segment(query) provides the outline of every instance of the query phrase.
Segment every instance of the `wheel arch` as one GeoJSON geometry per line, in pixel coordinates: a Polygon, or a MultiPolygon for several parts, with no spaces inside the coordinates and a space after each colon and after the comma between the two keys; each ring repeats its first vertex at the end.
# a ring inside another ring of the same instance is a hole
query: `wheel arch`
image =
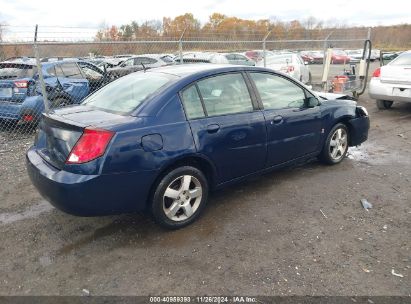
{"type": "Polygon", "coordinates": [[[208,182],[210,189],[213,189],[216,184],[217,176],[217,172],[216,168],[212,162],[206,156],[199,154],[188,154],[190,155],[185,155],[172,160],[163,165],[160,170],[152,185],[149,193],[149,197],[148,204],[149,204],[152,198],[156,188],[159,183],[164,176],[170,171],[176,168],[183,166],[191,166],[196,168],[200,170],[205,176],[208,182]]]}
{"type": "Polygon", "coordinates": [[[355,115],[354,117],[350,115],[344,115],[336,120],[334,124],[331,126],[330,130],[336,125],[339,123],[340,123],[344,124],[347,128],[349,133],[348,136],[349,141],[347,145],[352,146],[352,139],[355,137],[353,136],[355,133],[355,129],[351,123],[351,120],[355,118],[355,115]]]}

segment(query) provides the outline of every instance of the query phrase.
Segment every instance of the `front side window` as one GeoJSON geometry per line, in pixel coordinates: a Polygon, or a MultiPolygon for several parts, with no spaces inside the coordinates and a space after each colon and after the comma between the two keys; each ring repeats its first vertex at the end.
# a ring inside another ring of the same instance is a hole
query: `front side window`
{"type": "Polygon", "coordinates": [[[121,114],[126,114],[134,110],[143,102],[152,96],[173,79],[171,75],[152,73],[133,73],[119,79],[107,85],[84,100],[82,104],[121,114]]]}
{"type": "Polygon", "coordinates": [[[201,100],[199,96],[195,85],[191,85],[190,87],[184,90],[181,94],[184,106],[186,113],[188,119],[192,119],[204,117],[205,116],[201,102],[201,100]]]}
{"type": "Polygon", "coordinates": [[[253,108],[249,92],[243,77],[240,73],[228,74],[207,78],[198,82],[198,87],[204,103],[208,116],[212,116],[253,111],[253,108]]]}
{"type": "Polygon", "coordinates": [[[264,109],[273,109],[296,108],[300,108],[304,106],[305,102],[305,94],[303,89],[292,82],[280,76],[275,75],[266,73],[250,73],[251,77],[255,84],[262,101],[264,109]]]}

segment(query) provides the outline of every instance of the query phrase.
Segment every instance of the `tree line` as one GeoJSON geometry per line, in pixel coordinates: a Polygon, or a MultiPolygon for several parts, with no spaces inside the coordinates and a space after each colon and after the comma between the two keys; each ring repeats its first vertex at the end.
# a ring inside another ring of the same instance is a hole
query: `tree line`
{"type": "MultiPolygon", "coordinates": [[[[327,22],[311,17],[305,19],[286,22],[275,19],[250,20],[229,16],[219,13],[214,13],[209,17],[207,22],[203,24],[190,13],[187,13],[173,18],[165,17],[161,20],[150,20],[139,23],[135,21],[120,26],[112,25],[105,25],[96,33],[95,41],[127,41],[147,39],[152,40],[178,40],[184,31],[184,39],[213,40],[262,40],[270,32],[268,39],[275,40],[319,40],[324,39],[331,33],[331,39],[365,38],[368,28],[363,26],[349,26],[343,23],[329,21],[327,22]]],[[[375,47],[404,49],[411,48],[411,24],[402,24],[389,26],[372,26],[371,37],[375,47]]]]}

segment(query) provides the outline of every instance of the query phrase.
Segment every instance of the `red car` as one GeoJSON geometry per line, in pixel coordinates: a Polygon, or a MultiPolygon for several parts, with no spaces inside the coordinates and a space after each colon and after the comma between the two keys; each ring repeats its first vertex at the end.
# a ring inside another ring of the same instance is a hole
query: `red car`
{"type": "Polygon", "coordinates": [[[333,54],[331,59],[331,63],[334,64],[343,64],[350,63],[350,58],[347,54],[347,53],[341,50],[333,50],[333,54]]]}

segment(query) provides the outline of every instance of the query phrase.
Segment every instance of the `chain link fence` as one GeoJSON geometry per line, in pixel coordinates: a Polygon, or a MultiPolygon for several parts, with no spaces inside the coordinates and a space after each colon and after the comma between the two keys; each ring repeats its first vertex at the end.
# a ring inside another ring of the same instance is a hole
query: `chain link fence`
{"type": "MultiPolygon", "coordinates": [[[[338,50],[363,49],[365,39],[370,37],[369,30],[351,32],[343,29],[339,30],[309,31],[302,33],[289,32],[277,33],[272,32],[256,33],[217,33],[197,36],[183,32],[173,37],[133,37],[126,41],[115,39],[103,38],[97,29],[42,27],[35,31],[31,28],[9,26],[3,28],[0,44],[0,143],[17,138],[32,136],[40,120],[42,113],[60,107],[81,103],[86,97],[107,84],[130,73],[166,65],[211,62],[265,66],[276,69],[276,64],[273,55],[283,55],[291,61],[290,53],[299,55],[301,66],[307,69],[307,76],[295,75],[289,66],[291,62],[287,62],[284,72],[318,89],[322,88],[322,79],[324,56],[326,49],[331,47],[338,50]]],[[[331,66],[328,81],[350,68],[349,60],[336,60],[331,66]]]]}

